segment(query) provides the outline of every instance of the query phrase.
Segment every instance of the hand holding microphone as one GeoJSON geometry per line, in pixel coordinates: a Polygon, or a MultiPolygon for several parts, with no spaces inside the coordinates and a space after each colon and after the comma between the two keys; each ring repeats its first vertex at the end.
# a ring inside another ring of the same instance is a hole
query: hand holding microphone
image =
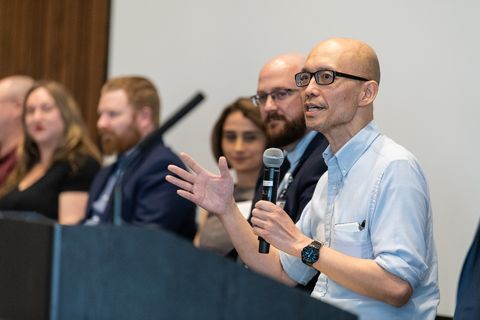
{"type": "MultiPolygon", "coordinates": [[[[279,149],[275,148],[270,148],[264,151],[263,157],[263,161],[265,166],[263,182],[262,200],[268,201],[276,205],[277,191],[279,183],[280,168],[283,163],[284,159],[283,151],[279,149]]],[[[269,253],[270,244],[266,242],[262,237],[258,237],[259,241],[259,253],[269,253]]]]}

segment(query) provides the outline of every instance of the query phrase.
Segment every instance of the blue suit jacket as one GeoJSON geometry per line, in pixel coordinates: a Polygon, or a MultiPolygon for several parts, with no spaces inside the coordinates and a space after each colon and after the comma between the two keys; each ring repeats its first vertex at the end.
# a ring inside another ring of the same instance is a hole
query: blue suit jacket
{"type": "MultiPolygon", "coordinates": [[[[285,203],[284,210],[292,219],[296,223],[299,219],[304,208],[311,198],[317,183],[323,173],[327,171],[327,167],[323,158],[323,153],[329,144],[327,139],[321,133],[317,133],[308,146],[301,158],[297,166],[292,174],[293,180],[289,186],[285,195],[285,203]]],[[[252,205],[252,211],[257,201],[261,200],[262,196],[263,182],[263,175],[264,167],[262,167],[260,175],[256,185],[255,196],[252,205]]]]}
{"type": "MultiPolygon", "coordinates": [[[[184,165],[180,158],[164,145],[160,138],[153,147],[133,161],[126,171],[123,180],[123,186],[122,217],[125,222],[134,224],[147,225],[154,225],[174,232],[181,236],[191,239],[195,236],[195,204],[179,196],[176,192],[178,188],[165,180],[166,175],[171,173],[166,169],[168,165],[172,164],[185,169],[184,165]]],[[[91,185],[89,193],[89,198],[86,211],[86,220],[92,216],[92,202],[96,201],[102,191],[110,175],[116,168],[116,163],[99,171],[91,185]]],[[[106,222],[113,222],[113,194],[106,208],[106,222]]]]}
{"type": "Polygon", "coordinates": [[[474,240],[471,246],[464,263],[459,282],[457,296],[457,303],[453,319],[480,319],[480,223],[479,225],[474,240]]]}

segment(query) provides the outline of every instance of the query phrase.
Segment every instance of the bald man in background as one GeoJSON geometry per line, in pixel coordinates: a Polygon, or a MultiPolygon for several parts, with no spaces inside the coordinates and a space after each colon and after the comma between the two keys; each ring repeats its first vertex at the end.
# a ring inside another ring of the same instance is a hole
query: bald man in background
{"type": "MultiPolygon", "coordinates": [[[[306,55],[295,53],[290,53],[275,58],[269,61],[260,71],[256,95],[252,96],[253,103],[258,106],[265,127],[268,146],[282,149],[284,153],[284,161],[280,169],[280,182],[277,194],[277,203],[290,217],[293,221],[297,222],[304,208],[311,198],[318,180],[327,169],[322,154],[328,145],[328,141],[322,133],[310,130],[306,126],[303,108],[300,98],[299,89],[295,83],[295,75],[302,70],[306,60],[306,55]]],[[[257,182],[255,196],[253,200],[253,205],[262,199],[263,181],[263,174],[264,168],[262,168],[257,182]]]]}
{"type": "Polygon", "coordinates": [[[252,213],[253,235],[250,225],[245,222],[232,197],[233,183],[224,157],[219,160],[220,177],[209,173],[186,154],[180,155],[196,175],[171,165],[168,169],[180,177],[167,176],[167,180],[181,188],[177,193],[207,210],[215,213],[224,226],[241,258],[251,269],[290,285],[308,282],[319,270],[321,273],[311,296],[358,315],[360,319],[435,319],[440,296],[438,285],[438,261],[433,235],[433,219],[428,184],[419,163],[409,151],[381,134],[373,116],[373,102],[377,96],[380,73],[378,59],[373,49],[364,43],[353,39],[334,38],[322,42],[311,51],[301,72],[294,76],[303,104],[307,128],[324,133],[330,144],[323,156],[329,168],[318,182],[312,200],[308,203],[296,225],[283,210],[267,201],[258,201],[252,213]],[[258,235],[272,245],[269,254],[258,254],[258,235]]]}
{"type": "Polygon", "coordinates": [[[17,162],[16,154],[16,150],[23,136],[21,116],[25,96],[29,89],[32,87],[34,80],[27,76],[15,75],[0,80],[0,187],[2,186],[11,171],[15,166],[17,162]]]}

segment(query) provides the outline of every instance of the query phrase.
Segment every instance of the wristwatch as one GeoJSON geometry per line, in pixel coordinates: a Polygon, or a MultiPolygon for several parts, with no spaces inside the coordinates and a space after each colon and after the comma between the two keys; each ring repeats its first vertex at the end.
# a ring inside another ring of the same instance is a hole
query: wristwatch
{"type": "Polygon", "coordinates": [[[319,250],[323,243],[316,240],[315,240],[307,246],[303,248],[302,253],[301,251],[302,262],[307,265],[311,267],[319,258],[319,250]]]}

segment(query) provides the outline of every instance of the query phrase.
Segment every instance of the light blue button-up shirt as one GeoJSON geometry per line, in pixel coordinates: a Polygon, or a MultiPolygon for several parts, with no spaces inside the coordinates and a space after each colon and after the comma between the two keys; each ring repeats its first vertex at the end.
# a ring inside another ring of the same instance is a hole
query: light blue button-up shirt
{"type": "MultiPolygon", "coordinates": [[[[433,222],[429,191],[426,179],[420,165],[413,155],[404,148],[381,134],[376,124],[373,120],[346,144],[334,156],[329,145],[324,154],[324,158],[328,166],[328,172],[322,176],[317,185],[311,201],[305,208],[297,225],[304,234],[342,253],[361,259],[372,259],[387,271],[409,282],[413,289],[413,295],[407,304],[399,309],[382,302],[368,298],[350,290],[321,273],[312,296],[358,315],[360,319],[435,319],[439,298],[437,255],[433,237],[433,222]],[[355,232],[342,230],[337,224],[361,222],[365,221],[365,229],[355,232]]],[[[312,278],[316,270],[303,264],[301,260],[281,252],[280,256],[283,267],[290,277],[300,283],[305,284],[312,278]]]]}

